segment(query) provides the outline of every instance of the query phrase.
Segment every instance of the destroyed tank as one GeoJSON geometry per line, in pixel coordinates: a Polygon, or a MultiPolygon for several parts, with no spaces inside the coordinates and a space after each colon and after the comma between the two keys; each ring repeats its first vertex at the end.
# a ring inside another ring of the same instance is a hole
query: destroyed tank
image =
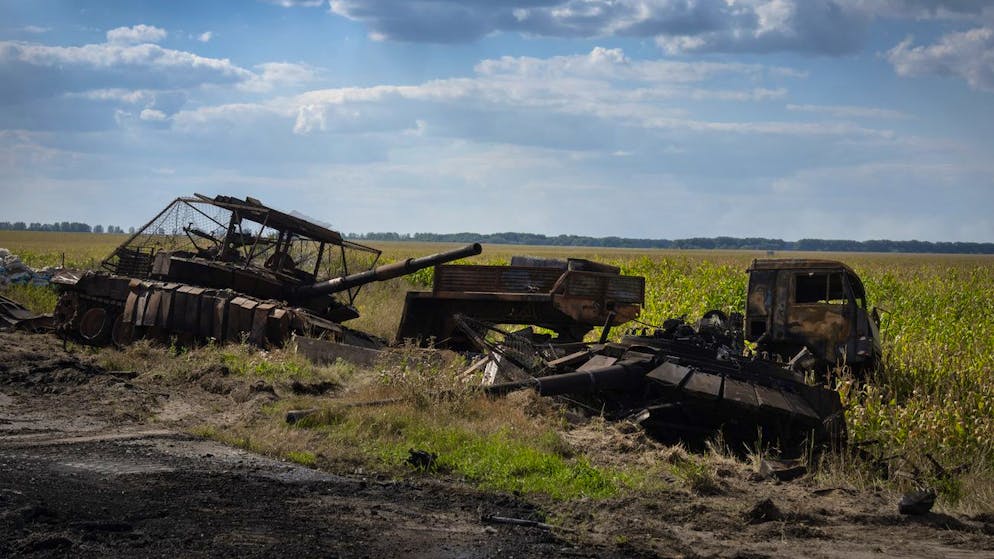
{"type": "Polygon", "coordinates": [[[279,212],[250,197],[243,200],[226,196],[179,197],[111,253],[96,271],[61,271],[51,280],[60,294],[52,320],[57,333],[89,343],[125,345],[138,336],[190,343],[208,341],[247,341],[260,346],[281,346],[294,334],[376,348],[382,341],[341,324],[360,315],[353,304],[363,285],[402,276],[420,269],[481,253],[479,243],[441,253],[376,267],[381,253],[377,249],[344,239],[339,233],[296,214],[279,212]]]}
{"type": "Polygon", "coordinates": [[[738,449],[751,445],[758,439],[784,450],[803,449],[806,444],[839,445],[846,437],[844,412],[839,393],[825,385],[808,383],[804,374],[782,363],[742,355],[738,325],[742,316],[729,317],[713,310],[693,326],[680,319],[667,320],[664,328],[645,334],[627,334],[617,343],[583,344],[567,355],[544,355],[550,348],[534,346],[505,338],[497,357],[512,364],[519,379],[485,385],[483,391],[494,396],[529,388],[544,396],[569,396],[569,401],[608,419],[626,419],[640,424],[649,434],[664,440],[702,440],[720,431],[725,442],[738,449]]]}

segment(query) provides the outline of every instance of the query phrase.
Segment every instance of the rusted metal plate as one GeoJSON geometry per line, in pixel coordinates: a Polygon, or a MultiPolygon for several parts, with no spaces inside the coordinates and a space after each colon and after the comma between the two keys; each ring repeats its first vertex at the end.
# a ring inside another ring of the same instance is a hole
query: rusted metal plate
{"type": "Polygon", "coordinates": [[[228,324],[225,338],[229,341],[240,341],[243,334],[247,335],[251,332],[252,328],[254,309],[258,306],[259,302],[246,297],[235,297],[228,304],[228,324]]]}
{"type": "Polygon", "coordinates": [[[196,313],[198,309],[197,304],[190,292],[193,286],[180,286],[174,294],[173,301],[174,308],[171,328],[180,331],[185,331],[189,313],[196,313]]]}
{"type": "Polygon", "coordinates": [[[755,388],[761,410],[790,415],[794,414],[793,408],[784,397],[781,392],[764,386],[757,385],[755,388]]]}
{"type": "Polygon", "coordinates": [[[24,321],[30,321],[39,317],[17,302],[0,295],[0,326],[15,326],[24,321]]]}
{"type": "Polygon", "coordinates": [[[129,292],[129,293],[125,303],[124,310],[122,314],[122,322],[129,324],[133,324],[138,298],[138,293],[134,291],[129,292]]]}
{"type": "Polygon", "coordinates": [[[559,284],[560,293],[567,295],[601,301],[611,301],[619,303],[636,303],[641,305],[644,301],[644,278],[640,276],[624,276],[598,272],[568,271],[559,284]]]}
{"type": "Polygon", "coordinates": [[[179,285],[174,283],[166,283],[161,288],[161,301],[156,325],[166,329],[171,328],[173,322],[174,302],[174,298],[175,292],[179,285]]]}
{"type": "Polygon", "coordinates": [[[581,366],[576,369],[578,371],[585,371],[594,370],[613,365],[618,359],[614,357],[603,355],[595,355],[581,366]]]}
{"type": "Polygon", "coordinates": [[[759,407],[759,402],[754,387],[748,383],[726,377],[723,392],[723,399],[725,400],[750,409],[755,409],[759,407]]]}
{"type": "Polygon", "coordinates": [[[294,341],[296,345],[296,352],[313,362],[320,364],[333,364],[340,359],[344,361],[361,365],[371,366],[375,364],[381,353],[380,351],[367,348],[301,336],[297,336],[294,341]]]}
{"type": "Polygon", "coordinates": [[[149,296],[149,285],[146,283],[141,283],[137,289],[138,291],[138,297],[135,306],[135,317],[134,321],[136,325],[141,326],[145,325],[145,317],[149,296]]]}
{"type": "Polygon", "coordinates": [[[788,402],[796,414],[811,420],[819,420],[819,416],[811,406],[807,404],[802,397],[794,393],[786,391],[780,392],[788,402]]]}
{"type": "Polygon", "coordinates": [[[214,292],[207,292],[201,296],[199,318],[197,334],[200,338],[207,339],[213,337],[215,313],[213,312],[220,298],[216,296],[214,292]]]}
{"type": "Polygon", "coordinates": [[[186,312],[183,318],[183,330],[192,334],[196,334],[199,328],[200,302],[202,295],[206,290],[203,288],[188,286],[186,290],[188,298],[186,312]]]}
{"type": "Polygon", "coordinates": [[[647,374],[648,378],[659,382],[666,386],[673,388],[680,386],[691,372],[690,368],[670,362],[666,362],[647,374]]]}
{"type": "Polygon", "coordinates": [[[270,314],[276,306],[274,303],[260,303],[254,310],[251,332],[249,338],[250,342],[260,346],[266,344],[266,331],[268,320],[270,314]]]}
{"type": "Polygon", "coordinates": [[[141,322],[141,326],[151,327],[157,324],[162,299],[160,291],[157,288],[157,286],[152,286],[149,294],[148,295],[148,300],[144,315],[141,322]]]}
{"type": "Polygon", "coordinates": [[[213,330],[210,336],[217,341],[223,341],[225,337],[227,325],[228,295],[217,297],[214,306],[207,311],[213,314],[212,323],[213,330]]]}
{"type": "Polygon", "coordinates": [[[719,375],[709,373],[699,370],[694,370],[689,379],[684,382],[683,391],[695,397],[711,400],[717,400],[721,394],[723,378],[719,375]]]}
{"type": "Polygon", "coordinates": [[[277,307],[270,314],[267,320],[267,337],[270,343],[277,345],[285,343],[289,336],[291,320],[291,313],[285,309],[277,307]]]}
{"type": "Polygon", "coordinates": [[[546,365],[551,368],[557,368],[557,367],[574,365],[583,361],[584,359],[589,357],[594,354],[594,350],[591,348],[586,348],[588,349],[581,350],[557,359],[547,362],[546,365]]]}
{"type": "Polygon", "coordinates": [[[453,292],[525,293],[549,293],[564,272],[556,268],[473,265],[463,266],[444,265],[435,267],[434,293],[453,292]]]}

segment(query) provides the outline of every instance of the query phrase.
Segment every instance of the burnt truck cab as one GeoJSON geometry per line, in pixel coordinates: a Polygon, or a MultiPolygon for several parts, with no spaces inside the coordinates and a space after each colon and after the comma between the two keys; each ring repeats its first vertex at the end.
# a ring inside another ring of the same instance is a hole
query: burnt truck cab
{"type": "Polygon", "coordinates": [[[836,261],[808,259],[755,259],[748,270],[749,281],[744,330],[745,339],[755,344],[757,350],[791,360],[806,348],[817,362],[816,367],[823,369],[845,364],[858,372],[875,367],[882,354],[879,331],[879,321],[875,310],[868,310],[864,286],[855,272],[845,264],[836,261]]]}

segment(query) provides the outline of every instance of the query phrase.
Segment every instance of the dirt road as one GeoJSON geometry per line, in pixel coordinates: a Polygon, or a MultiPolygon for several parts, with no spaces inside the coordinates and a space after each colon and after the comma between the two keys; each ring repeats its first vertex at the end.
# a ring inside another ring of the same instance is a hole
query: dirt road
{"type": "Polygon", "coordinates": [[[934,513],[921,517],[898,516],[893,495],[818,486],[810,479],[784,484],[755,479],[745,464],[729,463],[719,469],[720,492],[698,496],[678,487],[652,495],[570,503],[553,512],[572,532],[554,533],[544,529],[483,522],[484,515],[540,520],[545,516],[524,498],[483,493],[457,481],[415,476],[405,481],[321,472],[184,434],[183,428],[217,396],[194,386],[188,392],[97,368],[81,353],[65,353],[55,338],[0,332],[0,556],[176,557],[217,556],[370,557],[581,557],[638,556],[747,558],[804,556],[813,558],[912,557],[977,559],[994,557],[994,517],[934,513]],[[766,518],[755,509],[768,498],[775,504],[766,518]]]}
{"type": "Polygon", "coordinates": [[[600,556],[611,550],[577,547],[541,529],[492,524],[481,521],[483,515],[537,519],[535,508],[518,499],[483,494],[464,485],[424,480],[405,482],[338,476],[271,459],[141,421],[138,410],[169,400],[134,385],[121,376],[105,374],[62,352],[54,340],[0,333],[0,379],[0,556],[181,557],[203,556],[220,557],[453,557],[600,556]]]}

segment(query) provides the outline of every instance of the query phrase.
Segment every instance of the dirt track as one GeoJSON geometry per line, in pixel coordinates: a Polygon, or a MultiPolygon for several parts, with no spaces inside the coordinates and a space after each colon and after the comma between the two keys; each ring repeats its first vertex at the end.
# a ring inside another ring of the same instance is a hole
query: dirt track
{"type": "Polygon", "coordinates": [[[609,550],[580,549],[540,529],[483,523],[481,515],[536,519],[534,508],[517,499],[483,494],[465,486],[428,480],[398,482],[338,476],[271,459],[137,420],[147,408],[162,407],[170,399],[129,383],[127,379],[102,373],[62,353],[55,340],[0,332],[0,353],[6,356],[0,374],[0,555],[124,557],[208,556],[274,557],[457,557],[598,556],[609,550]]]}
{"type": "Polygon", "coordinates": [[[542,513],[521,498],[481,493],[461,483],[419,477],[399,482],[326,473],[264,457],[184,434],[182,428],[200,410],[196,398],[219,398],[213,394],[167,393],[159,385],[100,370],[74,355],[64,353],[55,338],[0,332],[0,471],[0,556],[104,556],[490,557],[658,555],[676,557],[955,557],[969,559],[994,556],[994,518],[984,515],[968,518],[935,513],[917,518],[899,516],[891,495],[814,487],[803,481],[780,485],[751,479],[746,468],[732,465],[720,475],[724,489],[716,496],[699,496],[677,489],[650,496],[578,503],[556,514],[577,532],[555,535],[543,529],[489,524],[480,519],[486,515],[542,520],[542,513]],[[767,497],[779,506],[778,518],[750,520],[746,512],[767,497]]]}

